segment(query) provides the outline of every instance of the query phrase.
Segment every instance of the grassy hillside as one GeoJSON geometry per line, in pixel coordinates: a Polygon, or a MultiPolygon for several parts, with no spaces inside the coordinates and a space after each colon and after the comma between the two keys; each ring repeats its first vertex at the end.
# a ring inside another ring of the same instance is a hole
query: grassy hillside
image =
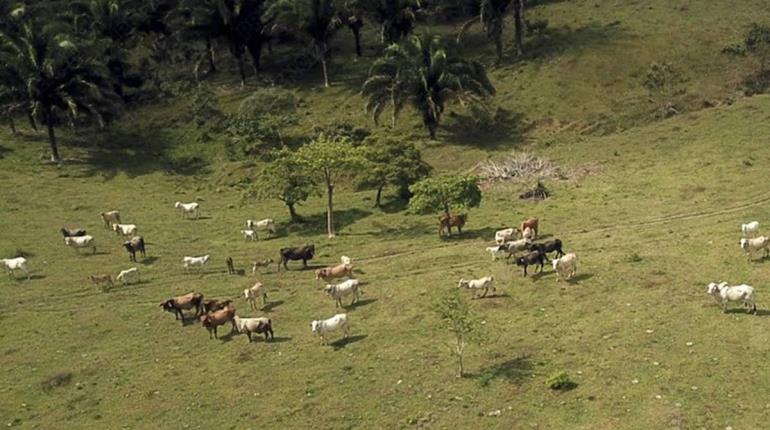
{"type": "MultiPolygon", "coordinates": [[[[279,201],[244,202],[234,186],[251,163],[224,161],[221,135],[202,140],[186,116],[189,97],[170,98],[126,113],[120,122],[105,130],[62,131],[63,166],[45,165],[46,136],[26,130],[18,137],[0,129],[0,179],[4,184],[0,209],[0,258],[22,251],[29,259],[32,281],[0,278],[3,305],[0,356],[6,370],[0,376],[0,424],[22,428],[299,428],[490,428],[521,429],[762,428],[768,416],[768,275],[766,260],[747,262],[738,245],[740,223],[757,219],[765,229],[769,219],[767,176],[770,96],[740,97],[740,81],[751,69],[751,60],[726,57],[719,50],[738,39],[750,22],[770,19],[762,1],[740,0],[725,6],[709,1],[540,1],[528,10],[528,20],[548,19],[548,31],[527,40],[529,55],[492,64],[493,48],[477,28],[466,36],[462,51],[489,64],[501,113],[495,125],[473,128],[463,107],[450,108],[436,143],[424,140],[426,133],[407,109],[395,129],[372,126],[357,92],[376,51],[376,30],[366,27],[364,59],[350,61],[351,41],[340,32],[331,66],[332,88],[320,89],[320,70],[291,70],[279,53],[266,57],[266,77],[293,90],[301,100],[297,136],[338,119],[373,128],[375,135],[414,140],[438,172],[465,170],[488,157],[523,148],[569,169],[587,169],[592,174],[574,180],[547,183],[554,196],[540,204],[518,200],[519,187],[505,184],[485,191],[481,207],[471,211],[468,230],[461,238],[438,240],[434,217],[407,214],[397,202],[374,210],[373,192],[357,192],[343,185],[335,200],[339,237],[325,239],[323,201],[317,196],[298,209],[310,222],[293,226],[279,201]],[[360,304],[349,309],[353,339],[322,347],[310,331],[310,321],[338,312],[311,273],[292,263],[290,272],[249,275],[249,261],[277,256],[278,248],[306,243],[317,245],[316,267],[351,255],[366,292],[360,304]],[[578,277],[575,283],[558,282],[552,270],[523,279],[519,268],[491,260],[484,250],[497,230],[530,216],[539,216],[545,236],[560,238],[578,257],[578,277]],[[224,336],[216,342],[197,324],[182,325],[158,307],[161,300],[194,290],[215,298],[233,298],[240,316],[268,315],[274,322],[276,341],[248,343],[245,336],[224,336]],[[483,321],[482,342],[468,347],[467,378],[455,379],[447,332],[441,330],[430,305],[464,278],[495,275],[499,296],[470,302],[483,321]],[[136,223],[148,243],[149,257],[138,264],[143,283],[102,293],[86,277],[132,267],[119,239],[101,227],[98,212],[119,207],[126,222],[136,223]],[[642,75],[651,62],[670,62],[688,77],[684,114],[656,122],[641,86],[642,75]],[[758,291],[760,316],[721,312],[705,291],[708,281],[754,284],[758,291]],[[64,246],[57,230],[63,225],[85,227],[97,240],[97,255],[79,255],[64,246]],[[252,243],[238,234],[246,218],[273,217],[280,225],[277,237],[252,243]],[[258,280],[272,288],[266,308],[253,313],[237,295],[258,280]],[[211,253],[213,263],[200,274],[184,274],[182,256],[211,253]],[[544,387],[547,376],[566,370],[578,387],[560,394],[544,387]],[[173,202],[200,200],[204,217],[198,221],[180,220],[173,202]],[[232,256],[244,275],[226,275],[225,257],[232,256]]],[[[233,112],[256,86],[241,89],[226,71],[210,80],[222,111],[233,112]]],[[[460,24],[430,27],[452,40],[460,24]]]]}
{"type": "Polygon", "coordinates": [[[323,237],[321,199],[300,208],[317,223],[287,227],[285,210],[271,201],[242,207],[237,193],[208,184],[196,175],[169,174],[151,163],[137,170],[115,156],[111,170],[72,163],[56,169],[36,161],[36,143],[4,139],[0,178],[8,184],[0,214],[3,255],[20,248],[30,256],[33,280],[2,280],[5,302],[2,356],[9,370],[0,377],[0,414],[5,422],[25,428],[150,428],[166,422],[170,427],[199,428],[215,425],[231,428],[386,428],[419,426],[475,428],[757,428],[766,416],[768,344],[764,279],[770,274],[764,262],[747,263],[737,246],[740,222],[768,219],[765,165],[770,157],[764,138],[770,131],[762,120],[770,104],[768,97],[756,97],[725,107],[684,116],[617,135],[536,149],[566,167],[598,162],[600,173],[575,183],[554,183],[554,198],[540,204],[519,202],[505,186],[487,191],[481,208],[471,212],[468,234],[446,242],[436,237],[433,217],[373,211],[371,193],[346,193],[339,197],[341,236],[331,242],[323,237]],[[213,340],[196,324],[183,326],[158,309],[160,300],[195,289],[210,297],[233,298],[255,278],[225,274],[224,258],[231,254],[241,269],[253,258],[275,257],[279,246],[313,242],[320,252],[313,264],[330,264],[343,254],[352,256],[365,284],[363,302],[349,311],[354,340],[321,347],[309,331],[310,320],[336,313],[310,271],[268,272],[256,277],[273,288],[266,310],[250,312],[244,302],[236,300],[241,315],[269,315],[275,322],[277,342],[248,344],[244,335],[213,340]],[[483,250],[495,230],[532,214],[541,217],[544,234],[559,238],[580,257],[577,283],[557,282],[553,271],[524,279],[517,268],[492,262],[483,250]],[[496,275],[501,296],[471,303],[485,321],[482,345],[470,347],[467,366],[473,376],[457,381],[446,348],[448,338],[428,306],[462,277],[496,275]],[[119,208],[147,239],[150,258],[139,264],[143,283],[101,294],[85,277],[98,272],[115,273],[130,266],[117,238],[100,229],[97,213],[108,208],[119,208]],[[760,317],[721,312],[705,293],[705,283],[717,279],[753,284],[759,289],[760,317]],[[78,255],[63,246],[56,230],[62,224],[85,227],[96,235],[98,254],[78,255]],[[237,231],[245,218],[271,216],[284,225],[276,238],[255,243],[242,241],[237,231]],[[204,219],[182,222],[172,208],[173,201],[202,198],[204,219]],[[201,276],[183,273],[181,256],[211,252],[214,261],[201,276]],[[570,372],[578,387],[558,395],[545,388],[544,378],[559,370],[570,372]],[[57,373],[72,373],[71,383],[45,390],[40,385],[57,373]],[[500,408],[500,417],[484,416],[500,408]]]}

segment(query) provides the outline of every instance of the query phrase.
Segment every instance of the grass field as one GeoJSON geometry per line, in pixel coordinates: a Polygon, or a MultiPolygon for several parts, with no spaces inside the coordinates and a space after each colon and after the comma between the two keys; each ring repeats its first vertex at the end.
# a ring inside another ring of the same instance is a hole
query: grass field
{"type": "MultiPolygon", "coordinates": [[[[763,429],[770,418],[770,293],[768,260],[747,261],[738,246],[741,223],[759,219],[764,231],[770,223],[768,95],[720,103],[734,96],[750,63],[720,55],[721,48],[736,41],[748,23],[766,18],[765,2],[741,0],[727,7],[709,1],[643,2],[539,1],[528,17],[549,19],[549,36],[528,41],[540,54],[492,67],[490,74],[498,90],[495,103],[511,115],[500,133],[474,134],[457,128],[466,112],[448,114],[438,142],[427,142],[418,122],[406,111],[395,130],[380,126],[373,132],[416,141],[438,172],[466,170],[484,158],[523,148],[567,168],[590,168],[592,174],[572,181],[548,182],[554,196],[541,203],[520,201],[516,185],[502,185],[485,191],[481,207],[470,211],[468,229],[459,239],[439,240],[434,217],[409,214],[396,202],[380,210],[372,208],[374,193],[342,189],[335,199],[339,237],[326,239],[322,198],[316,196],[297,210],[311,222],[293,226],[279,201],[242,202],[240,191],[227,185],[249,167],[223,160],[220,142],[200,143],[177,117],[184,101],[171,100],[129,112],[110,130],[63,132],[63,166],[40,163],[46,149],[45,136],[26,130],[18,137],[0,129],[0,258],[24,251],[32,271],[31,281],[0,278],[3,327],[0,344],[0,424],[23,429],[127,428],[336,429],[359,428],[641,429],[763,429]],[[352,256],[365,292],[360,304],[348,309],[353,339],[322,347],[310,330],[310,321],[337,313],[312,273],[293,263],[289,272],[250,275],[249,261],[277,256],[279,247],[315,243],[314,267],[333,263],[342,255],[352,256]],[[491,260],[485,250],[497,230],[530,216],[539,216],[544,235],[563,239],[566,251],[578,253],[577,282],[558,282],[552,270],[523,279],[518,268],[491,260]],[[250,343],[240,334],[213,341],[198,324],[181,324],[157,306],[161,300],[194,290],[215,298],[233,298],[240,316],[268,315],[274,322],[276,341],[250,343]],[[483,321],[482,341],[467,348],[467,378],[457,379],[448,347],[450,334],[440,329],[431,305],[464,278],[489,275],[496,276],[499,296],[470,302],[483,321]],[[126,222],[136,223],[148,243],[149,258],[138,263],[143,282],[102,293],[86,277],[132,267],[119,239],[101,227],[98,212],[119,207],[126,222]],[[652,120],[640,76],[651,61],[670,61],[687,74],[689,112],[663,121],[652,120]],[[759,317],[732,310],[725,315],[705,292],[708,281],[752,284],[758,291],[759,317]],[[58,229],[63,225],[87,228],[97,241],[97,255],[79,255],[63,245],[58,229]],[[238,233],[246,218],[272,217],[281,225],[275,238],[248,243],[238,233]],[[258,279],[272,289],[267,307],[255,313],[237,295],[258,279]],[[198,199],[205,215],[198,221],[181,220],[172,203],[198,199]],[[200,274],[184,274],[182,256],[211,253],[212,263],[200,274]],[[567,392],[551,392],[543,382],[558,371],[567,371],[578,386],[567,392]],[[227,275],[224,260],[231,255],[244,275],[227,275]],[[705,100],[719,107],[700,110],[705,100]]],[[[329,90],[319,90],[320,74],[302,76],[295,91],[302,100],[300,132],[338,118],[370,126],[356,94],[373,52],[357,63],[335,53],[329,90]]],[[[247,94],[225,73],[214,82],[222,109],[231,112],[247,94]]],[[[494,50],[481,35],[471,34],[464,49],[488,60],[494,50]]],[[[281,69],[275,59],[267,58],[268,73],[281,69]]],[[[449,34],[457,28],[440,26],[435,30],[449,34]]]]}

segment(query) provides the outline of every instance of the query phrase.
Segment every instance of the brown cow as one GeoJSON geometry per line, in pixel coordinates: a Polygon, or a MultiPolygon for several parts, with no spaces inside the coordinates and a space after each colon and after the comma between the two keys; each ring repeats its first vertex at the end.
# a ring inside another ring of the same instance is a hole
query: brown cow
{"type": "Polygon", "coordinates": [[[538,228],[539,222],[538,218],[529,218],[521,223],[519,231],[523,234],[525,230],[527,227],[531,228],[534,233],[534,236],[537,237],[538,233],[538,228]]]}
{"type": "Polygon", "coordinates": [[[184,317],[183,310],[189,310],[195,307],[195,314],[196,316],[200,314],[202,310],[203,295],[201,293],[194,292],[181,296],[177,296],[160,303],[160,307],[164,310],[175,314],[175,319],[181,319],[184,325],[184,317]]]}
{"type": "Polygon", "coordinates": [[[202,303],[203,313],[207,313],[222,309],[230,305],[231,300],[206,299],[205,299],[204,299],[202,303]]]}
{"type": "Polygon", "coordinates": [[[108,287],[113,287],[113,282],[112,277],[108,274],[101,274],[97,275],[92,275],[88,277],[95,285],[100,286],[104,291],[108,287]]]}
{"type": "Polygon", "coordinates": [[[338,264],[340,265],[332,266],[316,270],[315,274],[316,276],[316,280],[322,279],[327,282],[333,279],[338,278],[348,277],[352,276],[353,266],[349,264],[338,264]]]}
{"type": "Polygon", "coordinates": [[[235,314],[235,309],[232,305],[228,304],[225,308],[209,313],[200,317],[200,322],[209,332],[211,338],[213,332],[213,337],[218,339],[217,330],[218,326],[224,325],[229,322],[232,324],[232,332],[236,331],[236,328],[234,320],[235,314]]]}
{"type": "Polygon", "coordinates": [[[449,215],[443,214],[439,219],[439,226],[438,233],[440,238],[442,233],[446,229],[448,233],[448,237],[451,237],[451,227],[457,227],[459,233],[457,234],[462,234],[462,229],[467,221],[467,214],[463,214],[449,215]]]}

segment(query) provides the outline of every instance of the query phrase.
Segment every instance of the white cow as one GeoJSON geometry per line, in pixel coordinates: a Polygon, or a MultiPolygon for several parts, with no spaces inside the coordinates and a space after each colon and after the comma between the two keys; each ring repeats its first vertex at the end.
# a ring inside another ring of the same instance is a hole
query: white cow
{"type": "Polygon", "coordinates": [[[552,265],[554,269],[558,273],[559,277],[568,280],[572,278],[576,273],[576,254],[572,253],[568,253],[557,259],[552,260],[552,265]]]}
{"type": "Polygon", "coordinates": [[[112,224],[121,222],[120,216],[120,212],[116,210],[105,212],[100,213],[100,217],[104,224],[104,228],[109,228],[112,224]]]}
{"type": "Polygon", "coordinates": [[[495,295],[496,291],[494,284],[494,276],[487,276],[482,278],[473,280],[467,280],[461,279],[459,282],[458,287],[468,289],[483,290],[483,294],[479,297],[485,297],[490,288],[495,295]]]}
{"type": "Polygon", "coordinates": [[[27,261],[25,257],[15,257],[17,258],[5,259],[0,259],[0,261],[5,268],[7,272],[9,277],[13,277],[16,270],[21,270],[26,276],[29,281],[30,275],[26,265],[27,261]]]}
{"type": "Polygon", "coordinates": [[[770,249],[768,247],[770,244],[770,237],[762,236],[758,236],[758,237],[746,239],[747,238],[742,238],[739,243],[741,247],[747,255],[747,258],[750,260],[755,252],[759,251],[764,250],[764,256],[766,256],[770,253],[770,249]]]}
{"type": "Polygon", "coordinates": [[[193,257],[187,256],[183,257],[183,264],[186,271],[188,272],[191,267],[197,266],[201,268],[209,262],[210,255],[206,255],[197,257],[193,257]]]}
{"type": "Polygon", "coordinates": [[[724,312],[727,312],[727,302],[742,302],[747,311],[756,314],[756,300],[754,288],[745,284],[734,286],[728,286],[726,282],[721,282],[718,284],[713,282],[708,284],[707,293],[712,295],[724,312]]]}
{"type": "Polygon", "coordinates": [[[251,309],[255,310],[257,309],[256,302],[256,297],[261,297],[263,306],[266,302],[268,290],[266,286],[260,282],[257,282],[254,286],[244,289],[243,293],[244,299],[250,303],[251,309]]]}
{"type": "Polygon", "coordinates": [[[757,221],[752,221],[741,226],[741,230],[744,236],[749,237],[755,237],[759,230],[759,222],[757,221]]]}
{"type": "Polygon", "coordinates": [[[273,235],[275,231],[274,220],[269,218],[264,220],[256,221],[249,219],[246,222],[246,228],[249,230],[258,231],[262,230],[266,231],[271,235],[273,235]]]}
{"type": "Polygon", "coordinates": [[[495,261],[497,260],[499,256],[505,254],[507,250],[503,245],[496,245],[498,246],[486,247],[486,251],[490,252],[492,256],[492,260],[495,261]]]}
{"type": "Polygon", "coordinates": [[[501,245],[511,240],[515,239],[519,229],[513,228],[508,228],[502,230],[496,231],[495,236],[495,241],[497,245],[501,245]]]}
{"type": "Polygon", "coordinates": [[[342,298],[352,294],[351,306],[359,300],[359,295],[360,291],[359,286],[359,281],[356,279],[349,279],[335,285],[327,284],[324,290],[326,294],[335,299],[335,307],[344,307],[342,304],[342,298]]]}
{"type": "Polygon", "coordinates": [[[65,245],[69,246],[76,250],[82,248],[92,248],[92,253],[95,254],[96,250],[93,237],[89,235],[84,236],[70,237],[65,237],[64,240],[65,245]]]}
{"type": "Polygon", "coordinates": [[[197,220],[199,217],[199,210],[200,206],[197,202],[187,203],[176,202],[174,207],[179,210],[183,218],[187,215],[194,215],[197,220]]]}
{"type": "Polygon", "coordinates": [[[246,230],[240,230],[241,233],[244,237],[244,239],[252,240],[253,241],[257,239],[257,235],[255,230],[252,230],[248,229],[246,230]]]}
{"type": "Polygon", "coordinates": [[[344,333],[344,338],[349,338],[349,325],[347,315],[343,313],[344,314],[338,314],[330,318],[323,320],[315,320],[311,322],[311,330],[320,337],[322,344],[326,344],[325,336],[329,333],[342,329],[344,333]]]}
{"type": "Polygon", "coordinates": [[[140,277],[138,269],[135,267],[134,267],[121,271],[116,277],[116,281],[118,281],[125,285],[140,281],[140,277]]]}
{"type": "Polygon", "coordinates": [[[121,235],[125,237],[132,237],[136,235],[138,228],[135,224],[112,224],[112,228],[115,233],[119,236],[121,235]]]}

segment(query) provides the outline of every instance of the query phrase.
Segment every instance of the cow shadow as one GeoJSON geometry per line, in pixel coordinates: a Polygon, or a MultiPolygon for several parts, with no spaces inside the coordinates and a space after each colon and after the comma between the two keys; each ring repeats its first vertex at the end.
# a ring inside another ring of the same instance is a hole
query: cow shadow
{"type": "Polygon", "coordinates": [[[347,338],[343,338],[329,344],[329,345],[333,347],[335,351],[345,348],[348,345],[362,340],[368,337],[368,335],[357,335],[355,336],[351,336],[347,338]]]}
{"type": "Polygon", "coordinates": [[[360,300],[344,308],[348,310],[353,310],[359,307],[368,305],[370,304],[378,301],[378,299],[372,298],[370,299],[366,299],[360,300]]]}
{"type": "Polygon", "coordinates": [[[577,284],[581,282],[582,281],[587,280],[595,276],[591,273],[581,273],[572,277],[571,279],[567,280],[568,283],[573,284],[577,284]]]}
{"type": "Polygon", "coordinates": [[[159,258],[160,257],[154,256],[148,256],[150,257],[146,257],[141,260],[141,264],[146,265],[151,265],[155,263],[159,258]]]}
{"type": "MultiPolygon", "coordinates": [[[[745,308],[741,307],[736,307],[732,308],[729,308],[724,314],[744,314],[748,316],[755,316],[751,313],[747,312],[745,308]]],[[[770,316],[770,309],[757,309],[756,316],[770,316]]]]}
{"type": "Polygon", "coordinates": [[[291,337],[285,336],[282,337],[278,336],[280,337],[275,337],[268,341],[265,342],[269,344],[272,343],[282,343],[289,342],[293,339],[291,337]]]}
{"type": "Polygon", "coordinates": [[[285,303],[283,300],[280,300],[276,301],[270,302],[264,305],[261,310],[264,312],[270,312],[275,308],[285,303]]]}
{"type": "Polygon", "coordinates": [[[528,277],[529,277],[534,281],[541,279],[541,278],[550,276],[555,275],[555,271],[549,271],[543,270],[543,271],[536,273],[528,273],[528,277]]]}

